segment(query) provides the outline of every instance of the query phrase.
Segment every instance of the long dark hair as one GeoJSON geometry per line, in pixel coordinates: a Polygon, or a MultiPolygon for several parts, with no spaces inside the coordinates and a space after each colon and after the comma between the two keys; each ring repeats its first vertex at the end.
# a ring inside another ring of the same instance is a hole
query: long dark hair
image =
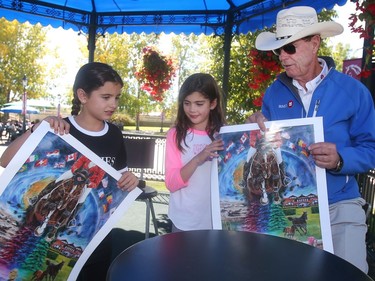
{"type": "Polygon", "coordinates": [[[81,109],[81,103],[78,97],[77,92],[78,89],[83,89],[89,97],[93,91],[103,86],[107,82],[112,82],[120,84],[123,88],[123,82],[121,78],[117,72],[110,66],[104,63],[96,62],[92,62],[84,65],[80,68],[76,75],[75,80],[73,87],[73,95],[71,115],[77,115],[81,109]]]}
{"type": "Polygon", "coordinates": [[[183,148],[181,144],[183,140],[186,146],[186,140],[185,140],[188,130],[192,127],[192,123],[186,115],[184,111],[183,105],[185,98],[194,92],[200,92],[205,98],[209,99],[210,103],[216,99],[217,103],[216,107],[210,111],[208,123],[206,128],[206,132],[213,141],[214,139],[214,134],[219,131],[220,127],[224,125],[224,116],[222,108],[221,95],[221,91],[215,79],[210,74],[200,73],[195,73],[187,78],[181,86],[178,97],[178,109],[177,118],[175,123],[176,133],[176,144],[179,150],[183,152],[183,148]]]}

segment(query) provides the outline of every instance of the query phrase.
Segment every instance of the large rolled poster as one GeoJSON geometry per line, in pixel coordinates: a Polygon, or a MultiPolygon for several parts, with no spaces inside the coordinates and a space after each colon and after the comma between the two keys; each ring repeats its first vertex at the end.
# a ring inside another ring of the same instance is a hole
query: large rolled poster
{"type": "Polygon", "coordinates": [[[320,117],[265,122],[267,129],[265,133],[259,130],[258,124],[247,124],[221,127],[219,137],[223,138],[225,150],[219,152],[218,161],[213,161],[212,183],[212,199],[213,225],[215,229],[247,231],[269,234],[295,240],[333,252],[330,224],[325,170],[316,166],[308,149],[310,144],[324,141],[322,119],[320,117]]]}
{"type": "Polygon", "coordinates": [[[141,192],[138,188],[129,193],[119,189],[116,182],[122,175],[106,163],[81,143],[69,134],[60,136],[54,133],[46,122],[42,122],[35,132],[30,136],[0,176],[0,280],[75,280],[84,264],[90,255],[141,192]]]}

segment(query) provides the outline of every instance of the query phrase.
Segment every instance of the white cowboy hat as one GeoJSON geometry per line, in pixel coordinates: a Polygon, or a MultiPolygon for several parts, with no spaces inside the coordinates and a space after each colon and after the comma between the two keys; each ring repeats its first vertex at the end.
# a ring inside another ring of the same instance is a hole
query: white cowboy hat
{"type": "Polygon", "coordinates": [[[258,35],[255,42],[256,49],[264,51],[274,50],[304,37],[319,34],[323,38],[334,36],[341,34],[344,30],[342,25],[333,21],[327,22],[318,22],[317,14],[314,8],[306,6],[297,6],[282,10],[278,12],[276,22],[276,33],[268,32],[263,32],[258,35]]]}

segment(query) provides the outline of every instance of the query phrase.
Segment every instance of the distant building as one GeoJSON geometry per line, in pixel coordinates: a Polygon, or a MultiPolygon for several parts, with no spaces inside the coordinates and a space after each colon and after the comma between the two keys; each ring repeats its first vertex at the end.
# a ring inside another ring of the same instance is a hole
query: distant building
{"type": "Polygon", "coordinates": [[[76,258],[78,259],[81,255],[83,251],[81,247],[75,247],[74,244],[70,244],[65,240],[61,240],[57,239],[51,246],[51,247],[62,255],[63,255],[69,258],[76,258]]]}
{"type": "Polygon", "coordinates": [[[308,196],[302,195],[298,196],[298,197],[294,195],[287,198],[284,198],[283,203],[283,207],[294,207],[296,208],[301,207],[306,207],[317,206],[318,204],[318,199],[317,195],[310,193],[312,194],[306,195],[308,196]]]}

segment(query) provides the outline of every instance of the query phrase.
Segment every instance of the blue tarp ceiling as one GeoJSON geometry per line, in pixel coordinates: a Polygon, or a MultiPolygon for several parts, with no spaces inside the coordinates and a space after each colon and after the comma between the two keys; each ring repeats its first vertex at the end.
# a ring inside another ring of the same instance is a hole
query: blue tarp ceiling
{"type": "Polygon", "coordinates": [[[284,7],[299,5],[307,5],[315,7],[319,11],[323,8],[332,9],[335,4],[343,5],[347,0],[255,0],[251,1],[239,0],[46,0],[42,1],[18,0],[0,0],[0,16],[10,20],[16,19],[20,22],[40,23],[44,26],[60,27],[90,33],[90,28],[94,28],[96,33],[131,33],[152,32],[159,33],[163,32],[168,33],[223,34],[229,25],[233,33],[245,33],[273,25],[277,12],[284,7]]]}

